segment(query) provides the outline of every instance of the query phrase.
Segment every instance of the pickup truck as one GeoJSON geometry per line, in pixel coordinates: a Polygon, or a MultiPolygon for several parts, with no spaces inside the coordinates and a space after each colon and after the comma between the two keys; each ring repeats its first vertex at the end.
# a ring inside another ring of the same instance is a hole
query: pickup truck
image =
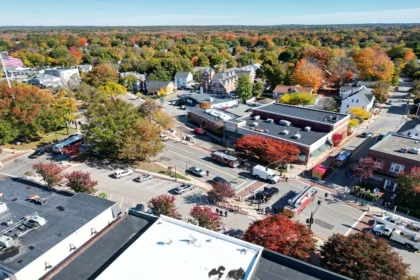
{"type": "Polygon", "coordinates": [[[417,235],[406,234],[400,230],[394,229],[388,226],[382,225],[383,224],[378,224],[373,228],[373,232],[378,236],[385,236],[389,238],[390,240],[394,241],[403,245],[407,248],[409,249],[413,249],[417,251],[420,251],[420,237],[417,235]]]}

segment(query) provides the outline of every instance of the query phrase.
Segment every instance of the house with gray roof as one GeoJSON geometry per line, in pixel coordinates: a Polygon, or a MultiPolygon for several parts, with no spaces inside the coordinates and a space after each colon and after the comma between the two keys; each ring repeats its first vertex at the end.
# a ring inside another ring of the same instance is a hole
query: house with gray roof
{"type": "Polygon", "coordinates": [[[48,74],[39,74],[32,78],[27,81],[27,83],[41,88],[50,88],[54,89],[58,88],[63,87],[63,84],[61,78],[48,74]]]}
{"type": "Polygon", "coordinates": [[[189,72],[183,72],[177,71],[174,78],[176,86],[179,87],[189,87],[192,85],[193,81],[193,75],[189,72]]]}
{"type": "Polygon", "coordinates": [[[349,114],[350,109],[353,107],[361,107],[369,112],[373,107],[375,98],[373,94],[371,89],[369,89],[364,86],[358,86],[356,87],[343,87],[340,90],[340,97],[343,93],[344,98],[341,103],[340,109],[340,113],[345,114],[349,114]]]}

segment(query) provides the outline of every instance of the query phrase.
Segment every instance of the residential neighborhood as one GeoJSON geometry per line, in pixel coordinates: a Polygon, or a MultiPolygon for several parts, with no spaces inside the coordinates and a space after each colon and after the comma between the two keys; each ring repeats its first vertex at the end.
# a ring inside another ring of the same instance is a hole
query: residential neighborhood
{"type": "Polygon", "coordinates": [[[185,24],[127,25],[47,26],[30,24],[26,27],[0,25],[0,279],[105,279],[269,279],[390,279],[405,280],[420,279],[420,65],[419,24],[379,24],[283,25],[214,25],[210,20],[206,25],[185,24]]]}

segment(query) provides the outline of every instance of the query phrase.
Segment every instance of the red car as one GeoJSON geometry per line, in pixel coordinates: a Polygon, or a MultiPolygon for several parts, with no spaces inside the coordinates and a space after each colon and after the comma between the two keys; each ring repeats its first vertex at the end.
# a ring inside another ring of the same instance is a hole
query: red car
{"type": "Polygon", "coordinates": [[[206,131],[201,128],[195,128],[194,131],[195,134],[200,135],[206,135],[206,131]]]}

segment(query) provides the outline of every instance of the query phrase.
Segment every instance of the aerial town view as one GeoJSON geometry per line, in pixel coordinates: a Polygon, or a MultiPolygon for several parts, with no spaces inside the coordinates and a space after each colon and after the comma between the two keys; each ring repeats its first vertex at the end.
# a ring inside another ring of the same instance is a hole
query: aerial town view
{"type": "Polygon", "coordinates": [[[0,10],[0,280],[209,280],[420,280],[420,1],[355,1],[348,3],[329,0],[313,1],[197,1],[74,0],[70,2],[21,0],[2,2],[0,10]]]}

